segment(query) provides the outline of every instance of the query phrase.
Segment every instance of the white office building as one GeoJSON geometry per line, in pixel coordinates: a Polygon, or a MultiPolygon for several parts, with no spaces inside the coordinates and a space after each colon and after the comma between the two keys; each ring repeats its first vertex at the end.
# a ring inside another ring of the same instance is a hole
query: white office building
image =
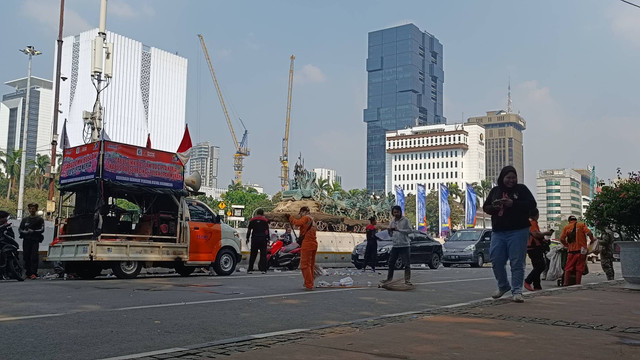
{"type": "Polygon", "coordinates": [[[579,218],[583,215],[590,201],[589,186],[589,176],[585,174],[589,170],[577,169],[550,169],[538,171],[536,181],[536,198],[538,209],[540,214],[539,221],[539,225],[541,229],[556,228],[562,221],[566,221],[571,214],[579,218]]]}
{"type": "MultiPolygon", "coordinates": [[[[53,109],[53,100],[52,81],[32,76],[30,86],[30,97],[27,139],[27,160],[35,160],[36,154],[51,155],[51,132],[53,109]]],[[[6,82],[5,85],[14,88],[14,92],[3,95],[0,104],[0,150],[6,152],[22,149],[26,106],[27,77],[6,82]]]]}
{"type": "Polygon", "coordinates": [[[333,183],[337,183],[341,186],[341,176],[338,175],[335,170],[326,168],[315,168],[312,170],[316,175],[316,181],[320,180],[321,179],[325,179],[329,181],[329,185],[333,186],[333,183]]]}
{"type": "Polygon", "coordinates": [[[419,126],[405,129],[386,132],[386,159],[385,192],[393,192],[396,184],[404,189],[405,194],[416,194],[416,184],[425,184],[427,192],[438,189],[439,184],[447,184],[456,183],[461,189],[465,189],[465,183],[479,182],[485,179],[485,158],[484,129],[481,125],[473,124],[436,124],[438,125],[419,126]]]}
{"type": "Polygon", "coordinates": [[[212,146],[210,142],[201,142],[192,147],[191,152],[191,156],[189,162],[189,174],[198,171],[202,178],[202,185],[209,188],[217,188],[218,165],[219,163],[219,146],[212,146]]]}
{"type": "MultiPolygon", "coordinates": [[[[107,31],[107,42],[113,43],[113,76],[108,87],[103,91],[100,98],[103,108],[103,126],[110,140],[141,146],[145,146],[149,133],[153,148],[168,151],[176,151],[184,133],[185,123],[187,76],[187,59],[170,52],[145,45],[138,41],[107,31]]],[[[63,38],[62,61],[61,72],[64,80],[60,84],[60,109],[58,133],[60,133],[65,119],[67,119],[67,131],[71,146],[79,145],[85,141],[83,133],[84,125],[82,115],[83,111],[92,111],[96,96],[96,92],[90,76],[92,41],[97,35],[97,28],[74,36],[63,38]]]]}

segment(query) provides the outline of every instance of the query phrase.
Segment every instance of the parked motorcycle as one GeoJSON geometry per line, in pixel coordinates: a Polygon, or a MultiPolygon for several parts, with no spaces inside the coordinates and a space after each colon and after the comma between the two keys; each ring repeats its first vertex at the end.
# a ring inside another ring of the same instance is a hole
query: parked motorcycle
{"type": "Polygon", "coordinates": [[[6,223],[0,226],[0,279],[15,279],[19,281],[24,281],[23,273],[23,269],[18,259],[18,250],[19,246],[13,236],[10,223],[6,223]]]}
{"type": "Polygon", "coordinates": [[[300,263],[300,247],[296,241],[287,241],[285,236],[283,235],[275,240],[267,249],[267,268],[272,267],[285,267],[291,270],[297,269],[300,263]]]}

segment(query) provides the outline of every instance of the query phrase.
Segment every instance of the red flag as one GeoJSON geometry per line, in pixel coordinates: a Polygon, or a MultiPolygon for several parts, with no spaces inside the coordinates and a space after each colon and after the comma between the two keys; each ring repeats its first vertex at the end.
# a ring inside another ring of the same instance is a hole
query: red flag
{"type": "Polygon", "coordinates": [[[148,136],[146,144],[146,148],[150,149],[152,148],[151,143],[150,137],[150,133],[148,133],[148,136]]]}
{"type": "Polygon", "coordinates": [[[182,141],[181,142],[177,151],[177,154],[184,166],[187,163],[190,157],[190,149],[192,148],[192,144],[190,134],[188,129],[188,125],[185,125],[185,130],[182,141]]]}
{"type": "Polygon", "coordinates": [[[188,150],[192,147],[192,144],[190,134],[188,129],[188,125],[185,125],[185,130],[182,141],[181,142],[177,150],[178,153],[182,153],[188,150]]]}

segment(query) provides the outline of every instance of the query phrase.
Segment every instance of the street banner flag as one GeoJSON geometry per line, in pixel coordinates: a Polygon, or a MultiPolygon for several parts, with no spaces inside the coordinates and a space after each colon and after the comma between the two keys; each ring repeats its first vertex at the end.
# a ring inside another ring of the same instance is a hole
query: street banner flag
{"type": "Polygon", "coordinates": [[[440,236],[444,237],[449,233],[451,229],[450,220],[450,215],[451,211],[448,202],[449,190],[447,186],[443,184],[440,184],[439,197],[439,208],[440,236]]]}
{"type": "Polygon", "coordinates": [[[417,184],[416,212],[416,216],[418,224],[417,227],[418,231],[427,232],[426,213],[426,189],[424,184],[417,184]]]}
{"type": "Polygon", "coordinates": [[[190,134],[188,129],[188,125],[185,125],[185,131],[181,142],[177,150],[177,154],[179,158],[185,167],[190,157],[190,152],[192,145],[190,134]]]}
{"type": "Polygon", "coordinates": [[[467,228],[474,228],[476,225],[476,212],[477,196],[472,186],[468,183],[466,184],[465,219],[467,228]]]}
{"type": "Polygon", "coordinates": [[[61,140],[60,145],[62,151],[64,152],[64,150],[70,147],[70,143],[66,128],[67,120],[66,118],[63,125],[61,136],[61,140]]]}
{"type": "Polygon", "coordinates": [[[396,204],[400,206],[402,210],[402,213],[404,216],[405,212],[405,197],[403,188],[397,185],[395,186],[396,196],[396,204]]]}

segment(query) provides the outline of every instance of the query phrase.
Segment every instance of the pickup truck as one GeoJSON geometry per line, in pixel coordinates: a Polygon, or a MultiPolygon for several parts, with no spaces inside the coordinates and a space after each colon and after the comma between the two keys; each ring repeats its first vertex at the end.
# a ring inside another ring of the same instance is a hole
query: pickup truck
{"type": "Polygon", "coordinates": [[[108,141],[100,141],[64,150],[60,176],[60,196],[53,241],[48,248],[47,261],[63,262],[66,271],[87,279],[95,278],[105,269],[110,269],[119,279],[135,278],[143,267],[172,267],[179,275],[188,276],[198,267],[211,266],[218,275],[231,275],[242,257],[240,240],[237,231],[225,223],[204,203],[189,197],[198,191],[199,181],[190,181],[191,186],[185,185],[184,166],[177,154],[108,141]]]}

